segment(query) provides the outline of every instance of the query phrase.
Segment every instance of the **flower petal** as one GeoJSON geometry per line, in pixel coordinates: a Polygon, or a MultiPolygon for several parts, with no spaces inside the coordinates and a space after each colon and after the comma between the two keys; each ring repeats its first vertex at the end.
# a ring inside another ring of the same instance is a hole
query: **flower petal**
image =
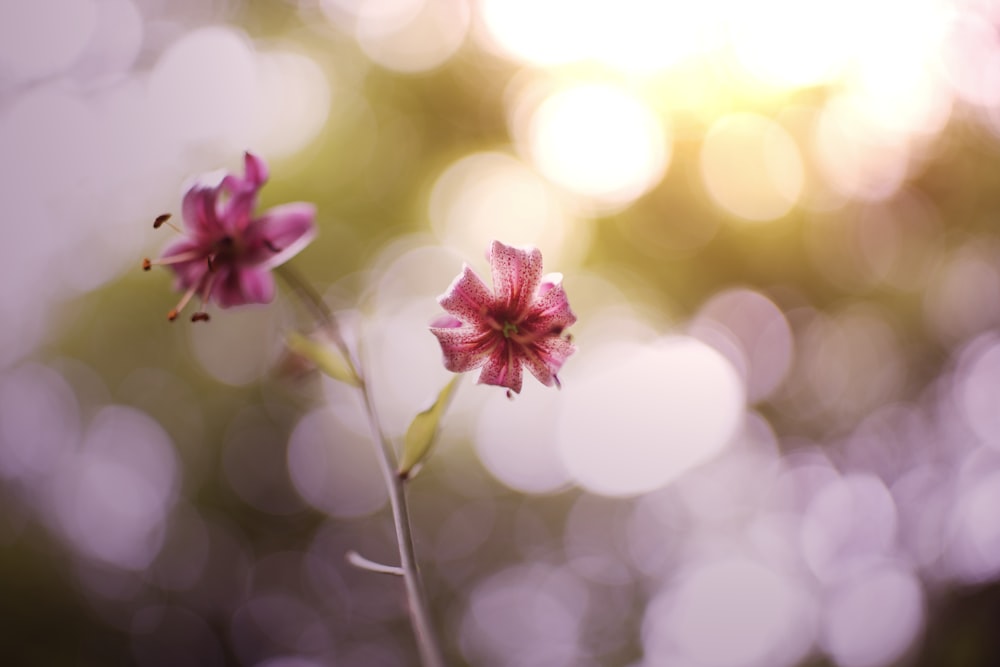
{"type": "Polygon", "coordinates": [[[267,180],[269,176],[269,169],[267,163],[260,157],[250,151],[246,151],[244,157],[244,166],[245,180],[257,188],[261,187],[267,180]]]}
{"type": "Polygon", "coordinates": [[[219,191],[221,186],[219,182],[212,183],[212,179],[205,178],[194,181],[186,191],[182,204],[182,215],[185,226],[196,238],[206,238],[215,239],[225,234],[217,213],[217,204],[219,191]]]}
{"type": "Polygon", "coordinates": [[[275,285],[273,277],[268,271],[251,268],[233,268],[228,270],[224,269],[219,271],[213,293],[214,300],[223,308],[240,305],[255,303],[268,303],[273,299],[275,291],[275,285]]]}
{"type": "Polygon", "coordinates": [[[493,296],[485,284],[473,270],[466,264],[444,294],[438,297],[438,302],[447,312],[463,321],[473,324],[481,325],[485,323],[486,312],[491,308],[493,301],[493,296]]]}
{"type": "Polygon", "coordinates": [[[200,282],[209,271],[207,255],[204,255],[202,246],[192,239],[181,239],[169,245],[160,256],[161,260],[183,254],[194,254],[198,256],[192,260],[166,264],[167,268],[173,271],[176,277],[175,284],[175,289],[179,291],[185,291],[200,282]]]}
{"type": "Polygon", "coordinates": [[[296,202],[278,206],[269,210],[251,224],[247,231],[247,242],[253,249],[248,255],[247,261],[263,269],[269,269],[284,263],[305,248],[315,237],[317,233],[315,222],[315,205],[303,202],[296,202]]]}
{"type": "Polygon", "coordinates": [[[493,241],[490,251],[490,258],[492,275],[497,304],[504,304],[505,309],[513,316],[524,314],[534,296],[541,279],[543,265],[541,252],[536,248],[519,248],[506,245],[498,241],[493,241]]]}
{"type": "Polygon", "coordinates": [[[524,351],[524,363],[532,374],[545,386],[550,386],[555,382],[555,377],[568,357],[574,353],[576,349],[574,345],[565,338],[553,335],[541,339],[526,347],[524,351]]]}
{"type": "Polygon", "coordinates": [[[528,318],[524,321],[524,326],[527,330],[540,333],[545,332],[561,333],[564,329],[575,323],[577,319],[570,306],[561,282],[562,274],[549,274],[542,282],[538,291],[539,295],[531,305],[528,318]]]}
{"type": "Polygon", "coordinates": [[[458,373],[469,371],[479,367],[483,364],[499,342],[491,331],[484,331],[477,328],[466,326],[455,327],[447,326],[445,327],[431,327],[431,332],[438,338],[442,351],[444,364],[447,370],[458,373]]]}
{"type": "Polygon", "coordinates": [[[430,328],[456,328],[464,326],[464,323],[460,320],[450,315],[440,315],[430,323],[430,328]]]}
{"type": "Polygon", "coordinates": [[[510,389],[515,393],[519,393],[522,386],[522,376],[521,359],[515,354],[513,345],[498,345],[489,356],[478,379],[478,383],[506,387],[510,389]]]}
{"type": "Polygon", "coordinates": [[[244,177],[233,174],[227,174],[222,183],[222,188],[230,194],[230,198],[224,210],[220,212],[220,222],[231,233],[242,233],[251,223],[253,212],[257,205],[258,193],[260,189],[267,180],[269,172],[267,164],[259,157],[247,151],[244,157],[244,177]]]}

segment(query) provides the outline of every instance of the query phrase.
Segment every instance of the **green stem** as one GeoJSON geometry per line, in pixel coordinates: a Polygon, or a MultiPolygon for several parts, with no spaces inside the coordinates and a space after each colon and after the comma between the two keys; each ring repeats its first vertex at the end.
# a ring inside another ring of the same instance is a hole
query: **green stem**
{"type": "Polygon", "coordinates": [[[310,311],[315,320],[331,338],[359,378],[359,390],[362,394],[379,464],[386,486],[392,511],[400,558],[402,574],[408,599],[410,617],[423,667],[441,667],[445,665],[432,623],[429,607],[417,564],[413,542],[405,489],[405,481],[397,475],[396,455],[390,442],[382,429],[366,378],[360,371],[352,359],[350,352],[338,329],[334,316],[315,289],[286,264],[274,270],[288,284],[298,298],[310,311]]]}

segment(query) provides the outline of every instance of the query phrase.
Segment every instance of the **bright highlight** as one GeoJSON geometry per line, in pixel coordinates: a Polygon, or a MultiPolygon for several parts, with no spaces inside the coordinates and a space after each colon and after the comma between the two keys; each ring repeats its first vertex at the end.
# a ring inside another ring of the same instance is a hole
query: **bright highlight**
{"type": "Polygon", "coordinates": [[[709,131],[701,150],[701,172],[706,188],[716,204],[728,212],[747,220],[756,221],[772,220],[786,215],[798,200],[802,192],[804,177],[802,160],[794,141],[781,126],[760,115],[742,113],[727,116],[715,123],[709,131]]]}
{"type": "Polygon", "coordinates": [[[661,121],[641,100],[620,88],[601,84],[586,84],[557,92],[542,103],[532,118],[529,132],[530,152],[541,172],[557,184],[610,208],[627,205],[660,181],[667,167],[670,156],[670,141],[661,121]]]}

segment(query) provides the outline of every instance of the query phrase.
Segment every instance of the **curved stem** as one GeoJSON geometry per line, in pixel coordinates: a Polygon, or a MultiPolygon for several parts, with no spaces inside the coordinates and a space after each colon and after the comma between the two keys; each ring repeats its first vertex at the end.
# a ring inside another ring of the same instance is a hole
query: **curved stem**
{"type": "Polygon", "coordinates": [[[393,517],[401,564],[400,568],[405,584],[411,621],[423,667],[444,667],[445,663],[433,628],[429,607],[416,560],[405,490],[405,481],[396,474],[396,457],[392,445],[382,429],[366,378],[353,362],[348,348],[340,333],[332,313],[315,290],[287,265],[274,269],[290,286],[300,301],[304,303],[318,323],[325,329],[354,371],[359,380],[359,390],[362,395],[371,431],[376,444],[377,459],[386,485],[393,517]]]}

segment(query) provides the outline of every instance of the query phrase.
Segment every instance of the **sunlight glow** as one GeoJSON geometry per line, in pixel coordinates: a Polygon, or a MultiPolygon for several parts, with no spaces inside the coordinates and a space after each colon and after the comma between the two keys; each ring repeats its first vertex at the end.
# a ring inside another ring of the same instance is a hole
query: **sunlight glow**
{"type": "Polygon", "coordinates": [[[734,2],[730,4],[729,26],[733,47],[740,62],[752,76],[767,84],[783,87],[799,87],[822,84],[833,80],[849,64],[852,54],[850,36],[855,33],[862,17],[857,16],[860,2],[836,2],[829,0],[760,0],[754,3],[734,2]]]}
{"type": "Polygon", "coordinates": [[[565,266],[565,254],[575,246],[583,248],[587,240],[584,225],[574,224],[570,229],[571,215],[558,190],[517,158],[498,152],[483,152],[465,156],[448,167],[436,180],[430,196],[429,215],[435,233],[445,244],[458,250],[465,256],[478,256],[495,239],[503,238],[508,244],[531,245],[545,249],[546,262],[552,266],[565,266]]]}
{"type": "Polygon", "coordinates": [[[621,88],[602,84],[585,84],[556,92],[542,103],[531,119],[529,150],[541,172],[554,182],[610,208],[618,207],[630,203],[662,179],[670,159],[671,141],[663,123],[643,101],[621,88]]]}
{"type": "Polygon", "coordinates": [[[375,62],[387,68],[403,72],[421,72],[437,67],[454,54],[462,44],[470,22],[471,13],[466,0],[395,0],[388,2],[377,0],[365,0],[358,3],[355,27],[355,35],[363,51],[375,62]]]}
{"type": "Polygon", "coordinates": [[[721,208],[739,217],[753,221],[772,220],[786,215],[799,199],[803,189],[804,175],[801,157],[793,139],[781,126],[762,116],[746,113],[728,115],[715,123],[708,132],[703,144],[700,157],[701,173],[709,194],[721,208]]]}

